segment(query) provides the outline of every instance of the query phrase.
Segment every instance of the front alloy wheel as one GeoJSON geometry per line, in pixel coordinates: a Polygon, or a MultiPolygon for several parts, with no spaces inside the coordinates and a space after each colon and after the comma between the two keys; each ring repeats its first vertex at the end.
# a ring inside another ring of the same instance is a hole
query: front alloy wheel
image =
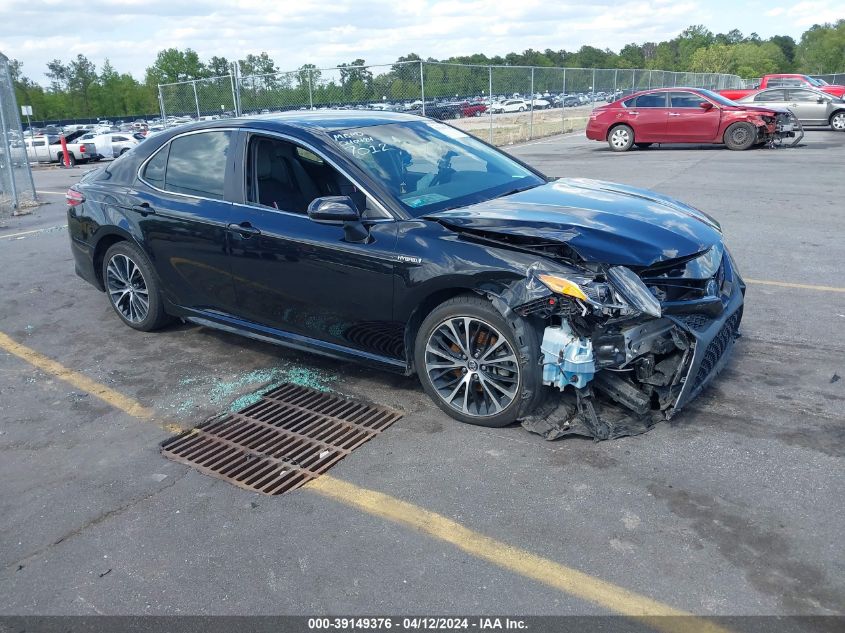
{"type": "Polygon", "coordinates": [[[118,253],[109,260],[106,270],[107,275],[106,282],[107,290],[113,306],[123,317],[128,322],[137,324],[143,322],[149,314],[149,294],[146,281],[141,270],[135,262],[126,255],[118,253]]]}
{"type": "Polygon", "coordinates": [[[520,367],[513,349],[501,332],[492,325],[478,318],[464,316],[447,319],[437,326],[430,335],[425,350],[425,370],[432,385],[443,402],[451,408],[466,416],[483,417],[499,414],[510,406],[516,398],[520,381],[520,367]]]}

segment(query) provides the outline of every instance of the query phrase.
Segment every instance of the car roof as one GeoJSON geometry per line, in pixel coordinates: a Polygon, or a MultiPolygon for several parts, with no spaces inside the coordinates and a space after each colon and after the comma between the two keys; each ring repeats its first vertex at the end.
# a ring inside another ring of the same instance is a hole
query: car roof
{"type": "Polygon", "coordinates": [[[427,120],[417,115],[386,111],[325,110],[321,111],[296,111],[239,117],[234,119],[222,119],[214,122],[215,126],[226,125],[232,125],[258,127],[265,129],[282,129],[286,127],[293,127],[312,130],[331,131],[355,127],[362,127],[394,123],[427,120]]]}

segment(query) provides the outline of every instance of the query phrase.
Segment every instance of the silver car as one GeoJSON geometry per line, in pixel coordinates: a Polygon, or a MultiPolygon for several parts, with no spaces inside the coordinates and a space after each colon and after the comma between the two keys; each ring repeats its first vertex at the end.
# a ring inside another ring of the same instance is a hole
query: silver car
{"type": "Polygon", "coordinates": [[[845,101],[826,93],[814,89],[793,87],[785,88],[784,87],[766,89],[738,100],[738,102],[763,106],[775,106],[786,107],[792,111],[803,125],[810,126],[829,126],[836,131],[845,131],[845,101]]]}

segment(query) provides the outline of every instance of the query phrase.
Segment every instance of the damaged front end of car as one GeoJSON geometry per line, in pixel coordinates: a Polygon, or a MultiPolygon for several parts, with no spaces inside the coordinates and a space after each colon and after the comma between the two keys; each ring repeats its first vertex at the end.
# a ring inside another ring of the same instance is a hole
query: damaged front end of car
{"type": "Polygon", "coordinates": [[[587,264],[572,267],[571,272],[549,271],[541,261],[531,267],[525,279],[516,283],[495,299],[503,310],[510,310],[542,328],[541,358],[543,382],[554,390],[542,405],[521,421],[525,428],[550,440],[574,433],[601,440],[643,433],[659,421],[669,419],[697,395],[724,366],[739,331],[745,287],[728,252],[719,243],[704,252],[685,257],[665,260],[639,270],[619,265],[587,264]]]}

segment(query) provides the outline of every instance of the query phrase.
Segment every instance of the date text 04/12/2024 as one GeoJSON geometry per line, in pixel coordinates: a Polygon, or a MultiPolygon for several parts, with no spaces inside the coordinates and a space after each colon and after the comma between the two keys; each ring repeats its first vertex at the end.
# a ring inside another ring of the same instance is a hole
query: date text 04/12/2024
{"type": "Polygon", "coordinates": [[[336,618],[308,618],[308,630],[358,631],[363,630],[384,630],[388,629],[411,630],[519,630],[528,628],[525,621],[520,619],[493,617],[463,618],[428,617],[406,617],[402,618],[374,617],[336,618]]]}

